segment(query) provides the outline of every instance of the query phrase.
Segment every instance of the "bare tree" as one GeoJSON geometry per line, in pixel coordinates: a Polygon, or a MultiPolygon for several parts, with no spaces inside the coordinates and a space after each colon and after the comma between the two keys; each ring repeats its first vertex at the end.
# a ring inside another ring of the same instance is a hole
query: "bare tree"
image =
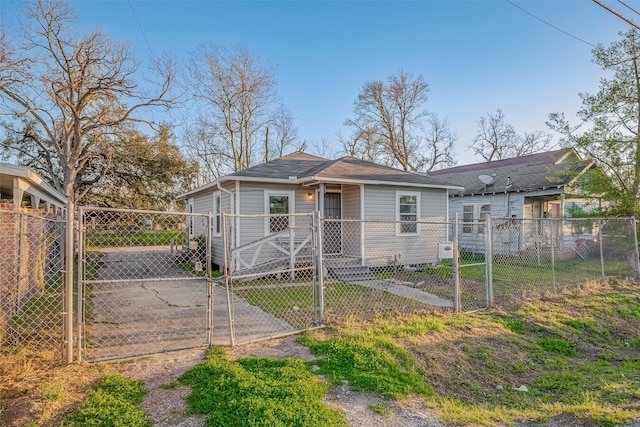
{"type": "Polygon", "coordinates": [[[39,0],[25,8],[25,22],[19,34],[13,34],[11,44],[4,39],[0,45],[0,111],[6,118],[4,125],[7,136],[3,143],[4,148],[30,165],[47,174],[55,187],[72,202],[78,201],[90,188],[91,184],[99,181],[109,166],[109,144],[131,124],[146,121],[135,115],[139,110],[149,107],[166,107],[170,105],[169,93],[174,77],[174,63],[166,57],[154,60],[153,65],[158,77],[158,89],[155,95],[144,94],[135,81],[137,65],[128,46],[116,43],[107,35],[97,30],[80,35],[72,31],[75,20],[73,9],[62,0],[39,0]]]}
{"type": "Polygon", "coordinates": [[[448,123],[427,112],[423,107],[427,100],[428,86],[423,77],[402,71],[397,75],[390,76],[386,84],[380,81],[367,82],[362,87],[354,104],[355,118],[345,120],[345,125],[353,128],[353,134],[348,140],[342,139],[343,148],[349,154],[390,166],[399,167],[407,171],[422,171],[427,172],[439,165],[452,163],[452,147],[456,136],[448,129],[448,123]]]}
{"type": "Polygon", "coordinates": [[[523,135],[518,134],[513,126],[505,122],[505,117],[504,113],[501,109],[497,109],[495,114],[487,113],[486,117],[481,117],[478,123],[478,130],[472,145],[470,147],[476,155],[480,156],[487,161],[497,160],[525,155],[548,150],[552,145],[552,136],[542,131],[527,132],[523,135]]]}
{"type": "Polygon", "coordinates": [[[274,73],[270,68],[259,63],[245,47],[238,46],[231,50],[216,46],[208,48],[201,48],[193,53],[189,68],[190,79],[189,86],[193,96],[200,101],[202,114],[196,125],[199,129],[199,133],[206,134],[206,149],[203,143],[198,143],[199,149],[194,151],[193,142],[188,145],[191,156],[198,159],[201,164],[214,163],[216,167],[207,171],[213,179],[223,172],[237,171],[250,167],[254,161],[281,155],[296,140],[296,133],[291,116],[278,101],[276,94],[276,82],[274,73]]]}

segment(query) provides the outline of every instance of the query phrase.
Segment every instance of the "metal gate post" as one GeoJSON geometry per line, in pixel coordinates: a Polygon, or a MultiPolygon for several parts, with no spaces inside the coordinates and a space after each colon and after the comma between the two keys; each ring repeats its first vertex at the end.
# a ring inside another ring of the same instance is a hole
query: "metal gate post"
{"type": "Polygon", "coordinates": [[[486,240],[485,247],[485,263],[486,275],[487,297],[487,304],[490,308],[494,302],[493,286],[493,282],[492,261],[493,257],[492,253],[493,235],[492,221],[490,216],[487,216],[486,219],[485,236],[486,240]]]}
{"type": "Polygon", "coordinates": [[[73,201],[69,200],[67,207],[66,242],[65,270],[66,268],[65,287],[65,324],[66,360],[69,364],[73,362],[73,293],[74,249],[74,213],[75,207],[73,201]]]}
{"type": "Polygon", "coordinates": [[[84,208],[79,206],[78,211],[77,225],[78,223],[77,232],[78,255],[77,264],[77,348],[77,360],[81,362],[83,357],[82,352],[83,337],[84,301],[83,299],[84,283],[84,208]]]}
{"type": "Polygon", "coordinates": [[[603,245],[603,243],[602,218],[598,218],[598,228],[600,237],[599,240],[600,259],[601,267],[601,283],[604,284],[605,280],[604,256],[603,245]]]}
{"type": "MultiPolygon", "coordinates": [[[[235,343],[234,335],[232,302],[230,289],[231,283],[230,277],[232,269],[233,260],[231,256],[232,252],[228,246],[227,229],[227,214],[223,213],[222,215],[223,227],[224,264],[225,291],[226,291],[228,319],[230,335],[230,345],[233,347],[235,343]]],[[[232,234],[231,238],[233,243],[234,236],[232,234]]],[[[238,228],[232,228],[233,230],[238,228]]]]}
{"type": "Polygon", "coordinates": [[[635,214],[631,219],[632,230],[634,239],[634,268],[636,276],[640,275],[640,257],[638,245],[637,228],[637,224],[635,214]]]}
{"type": "Polygon", "coordinates": [[[212,261],[212,251],[211,247],[212,243],[212,227],[213,229],[212,213],[209,213],[207,217],[208,225],[207,230],[206,253],[206,266],[205,270],[207,286],[208,319],[207,324],[208,329],[207,340],[208,347],[211,347],[213,343],[214,321],[214,292],[211,267],[212,261]]]}
{"type": "Polygon", "coordinates": [[[453,257],[452,261],[453,273],[454,297],[453,305],[454,313],[460,313],[460,292],[459,279],[460,281],[459,272],[459,258],[458,235],[458,215],[457,211],[454,215],[454,220],[453,251],[453,257]]]}
{"type": "Polygon", "coordinates": [[[316,269],[318,292],[319,325],[324,325],[324,274],[323,259],[324,255],[323,250],[323,241],[322,236],[324,224],[320,211],[318,209],[315,214],[317,217],[317,256],[316,269]]]}
{"type": "MultiPolygon", "coordinates": [[[[555,228],[553,222],[554,221],[552,218],[551,223],[551,227],[550,231],[551,239],[551,258],[552,280],[552,289],[554,294],[557,292],[556,287],[556,282],[555,259],[555,253],[554,234],[554,230],[555,228]]],[[[555,241],[558,241],[557,237],[555,241]]]]}

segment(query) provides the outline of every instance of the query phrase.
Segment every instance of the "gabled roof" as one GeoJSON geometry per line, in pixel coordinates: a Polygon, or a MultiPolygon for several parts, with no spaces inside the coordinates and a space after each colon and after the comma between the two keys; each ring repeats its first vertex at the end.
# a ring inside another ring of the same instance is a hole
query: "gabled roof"
{"type": "Polygon", "coordinates": [[[483,194],[505,192],[532,191],[563,187],[570,184],[575,178],[594,166],[594,161],[582,160],[575,150],[566,148],[558,150],[522,156],[495,161],[465,165],[430,172],[430,176],[462,186],[464,190],[461,195],[483,194]],[[484,179],[492,183],[486,185],[479,177],[484,174],[484,179]]]}
{"type": "Polygon", "coordinates": [[[214,182],[188,192],[179,196],[183,198],[192,194],[217,186],[217,184],[229,181],[243,181],[285,183],[305,185],[313,185],[320,182],[331,183],[342,183],[359,184],[364,183],[378,185],[396,185],[457,190],[463,190],[459,186],[423,175],[404,171],[347,156],[335,160],[331,160],[298,151],[278,158],[222,177],[214,182]]]}

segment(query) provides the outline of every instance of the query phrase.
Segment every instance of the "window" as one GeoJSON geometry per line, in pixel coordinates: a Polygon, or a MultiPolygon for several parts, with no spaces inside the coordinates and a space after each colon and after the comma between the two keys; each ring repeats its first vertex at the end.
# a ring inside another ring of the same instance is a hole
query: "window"
{"type": "Polygon", "coordinates": [[[221,229],[222,225],[221,220],[221,192],[215,192],[213,198],[213,209],[214,217],[213,232],[215,236],[221,236],[221,229]]]}
{"type": "Polygon", "coordinates": [[[473,228],[474,212],[474,205],[463,205],[463,233],[467,234],[472,233],[473,228]]]}
{"type": "MultiPolygon", "coordinates": [[[[188,230],[189,238],[190,238],[194,237],[194,230],[193,217],[192,215],[188,215],[188,220],[187,218],[188,226],[188,230]]],[[[189,199],[187,204],[188,208],[188,212],[189,214],[193,214],[194,210],[194,201],[193,199],[189,199]]]]}
{"type": "Polygon", "coordinates": [[[416,192],[396,192],[397,210],[396,218],[399,222],[396,229],[396,233],[399,235],[404,234],[404,235],[419,234],[418,226],[419,210],[419,198],[420,194],[416,192]]]}
{"type": "Polygon", "coordinates": [[[294,196],[294,192],[273,193],[265,192],[265,213],[271,215],[276,215],[268,217],[268,225],[265,231],[269,234],[285,230],[290,227],[290,217],[286,215],[294,211],[293,206],[294,196]]]}
{"type": "Polygon", "coordinates": [[[474,234],[485,233],[485,225],[487,217],[490,216],[490,204],[470,204],[463,206],[463,219],[462,232],[466,234],[476,233],[474,234]]]}

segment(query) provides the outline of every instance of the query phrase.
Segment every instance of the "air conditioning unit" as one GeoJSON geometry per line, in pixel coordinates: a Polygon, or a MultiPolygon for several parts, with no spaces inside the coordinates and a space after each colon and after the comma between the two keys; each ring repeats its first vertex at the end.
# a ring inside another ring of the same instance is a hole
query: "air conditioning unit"
{"type": "Polygon", "coordinates": [[[444,242],[439,242],[438,251],[438,257],[440,260],[445,259],[452,259],[453,257],[453,242],[447,241],[442,241],[444,242]]]}

